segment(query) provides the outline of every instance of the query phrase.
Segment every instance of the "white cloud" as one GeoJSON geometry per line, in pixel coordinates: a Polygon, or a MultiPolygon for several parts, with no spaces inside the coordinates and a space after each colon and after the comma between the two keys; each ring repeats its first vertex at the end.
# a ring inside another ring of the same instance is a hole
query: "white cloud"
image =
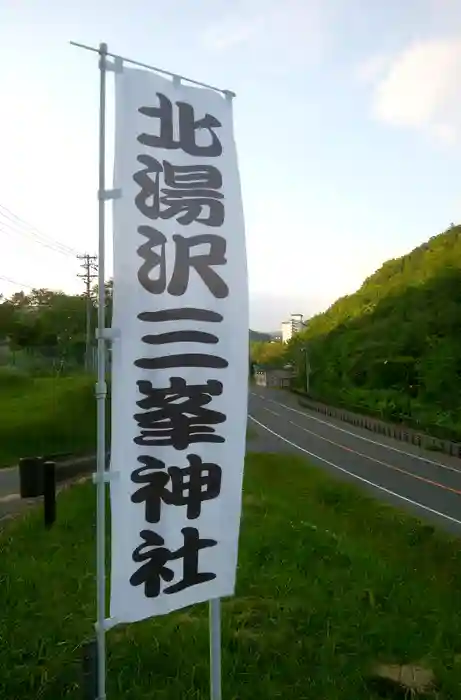
{"type": "Polygon", "coordinates": [[[459,137],[459,133],[456,127],[452,125],[445,123],[440,124],[433,124],[431,128],[434,135],[438,137],[439,140],[449,145],[453,145],[457,142],[459,137]]]}
{"type": "Polygon", "coordinates": [[[210,26],[206,31],[204,35],[204,43],[208,48],[216,50],[225,50],[245,42],[253,37],[258,31],[262,22],[261,16],[246,17],[242,15],[230,15],[221,21],[210,26]]]}
{"type": "Polygon", "coordinates": [[[203,36],[204,45],[209,49],[216,51],[223,51],[236,48],[247,49],[257,52],[260,60],[263,53],[273,61],[284,63],[290,58],[301,63],[306,57],[319,55],[329,38],[332,18],[339,8],[336,0],[260,0],[242,0],[233,11],[207,27],[203,36]]]}
{"type": "Polygon", "coordinates": [[[356,77],[359,82],[367,84],[374,83],[378,78],[382,77],[392,58],[386,54],[378,54],[368,59],[359,65],[356,71],[356,77]]]}
{"type": "MultiPolygon", "coordinates": [[[[461,37],[445,39],[429,40],[415,42],[403,50],[390,61],[381,77],[377,77],[377,71],[373,76],[372,113],[379,121],[398,127],[411,127],[426,130],[439,139],[451,143],[461,135],[461,94],[459,90],[459,77],[461,73],[461,37]]],[[[362,75],[369,74],[374,63],[362,64],[362,75]]]]}

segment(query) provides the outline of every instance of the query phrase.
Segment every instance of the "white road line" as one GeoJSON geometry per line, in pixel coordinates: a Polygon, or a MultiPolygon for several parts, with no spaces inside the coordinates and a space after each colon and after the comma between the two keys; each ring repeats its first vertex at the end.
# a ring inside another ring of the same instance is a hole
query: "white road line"
{"type": "Polygon", "coordinates": [[[441,512],[435,510],[429,507],[405,497],[382,486],[366,479],[337,465],[326,459],[307,450],[272,430],[249,414],[250,419],[262,428],[284,442],[304,453],[327,464],[335,469],[344,473],[370,486],[426,511],[457,524],[461,526],[461,521],[441,512]]]}
{"type": "Polygon", "coordinates": [[[278,417],[282,414],[276,412],[271,409],[265,407],[261,407],[264,408],[262,409],[278,417]]]}
{"type": "MultiPolygon", "coordinates": [[[[424,483],[461,495],[461,491],[460,490],[435,481],[428,478],[378,459],[365,454],[336,442],[302,426],[294,421],[287,420],[288,423],[311,435],[345,451],[354,454],[367,460],[378,464],[387,468],[401,473],[424,483]]],[[[263,410],[273,413],[270,409],[263,407],[263,410]]]]}
{"type": "Polygon", "coordinates": [[[273,403],[278,406],[303,416],[309,420],[313,420],[317,422],[354,437],[369,443],[395,452],[433,465],[443,469],[457,473],[461,473],[461,470],[456,468],[430,459],[417,454],[405,451],[400,449],[358,434],[329,422],[302,411],[293,408],[284,404],[258,394],[251,393],[251,395],[266,401],[273,403]]]}

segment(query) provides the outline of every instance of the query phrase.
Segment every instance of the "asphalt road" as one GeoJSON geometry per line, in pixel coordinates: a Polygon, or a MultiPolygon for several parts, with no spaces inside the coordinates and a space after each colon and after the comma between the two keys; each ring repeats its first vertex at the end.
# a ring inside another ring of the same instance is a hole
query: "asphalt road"
{"type": "Polygon", "coordinates": [[[295,397],[287,392],[252,387],[249,399],[250,426],[258,433],[258,443],[265,446],[266,451],[286,451],[303,455],[313,464],[319,466],[335,477],[355,483],[376,497],[399,508],[408,510],[419,518],[428,520],[455,534],[461,535],[461,460],[437,453],[431,452],[360,429],[300,407],[295,397]]]}
{"type": "Polygon", "coordinates": [[[19,479],[18,470],[15,466],[15,468],[0,469],[0,498],[10,494],[19,493],[19,479]]]}
{"type": "MultiPolygon", "coordinates": [[[[287,392],[258,388],[252,388],[249,399],[250,424],[258,436],[249,447],[258,451],[297,453],[304,456],[313,464],[323,469],[336,478],[354,482],[375,497],[407,510],[418,517],[432,521],[450,532],[461,535],[461,460],[431,452],[360,429],[300,407],[295,397],[287,392]]],[[[0,517],[17,509],[19,485],[17,469],[0,470],[0,517]]]]}

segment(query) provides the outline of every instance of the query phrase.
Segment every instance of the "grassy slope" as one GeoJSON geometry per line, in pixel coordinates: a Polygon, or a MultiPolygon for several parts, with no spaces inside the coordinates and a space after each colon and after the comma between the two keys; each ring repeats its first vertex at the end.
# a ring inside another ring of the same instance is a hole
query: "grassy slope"
{"type": "MultiPolygon", "coordinates": [[[[293,456],[251,455],[247,463],[237,596],[223,603],[223,661],[225,697],[229,699],[289,698],[293,700],[372,700],[377,698],[363,681],[372,661],[399,662],[424,660],[435,672],[442,686],[439,700],[458,699],[461,680],[461,615],[461,552],[459,544],[434,533],[431,529],[367,498],[351,487],[339,485],[293,456]]],[[[58,525],[50,532],[43,531],[38,513],[11,525],[1,538],[0,597],[5,612],[0,619],[0,697],[10,700],[79,698],[79,646],[92,632],[94,613],[94,497],[92,485],[84,485],[60,495],[58,525]]],[[[112,630],[108,635],[109,661],[108,697],[112,700],[171,700],[204,699],[208,697],[208,660],[206,606],[199,606],[164,617],[112,630]]]]}
{"type": "Polygon", "coordinates": [[[96,438],[96,403],[94,395],[94,378],[82,376],[60,378],[48,377],[44,378],[8,377],[0,375],[0,467],[8,466],[17,462],[19,457],[41,455],[49,453],[66,452],[79,453],[94,449],[96,438]]]}

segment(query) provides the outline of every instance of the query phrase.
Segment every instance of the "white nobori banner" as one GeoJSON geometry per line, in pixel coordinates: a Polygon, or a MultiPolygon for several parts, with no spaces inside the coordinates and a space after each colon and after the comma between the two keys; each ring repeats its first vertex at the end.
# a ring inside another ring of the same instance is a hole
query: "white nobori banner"
{"type": "Polygon", "coordinates": [[[125,67],[116,76],[116,132],[114,188],[122,192],[114,202],[114,290],[112,376],[111,510],[112,526],[111,618],[114,624],[144,619],[203,601],[233,594],[236,574],[247,413],[248,343],[248,300],[244,224],[232,116],[232,98],[212,90],[198,88],[145,71],[125,67]]]}

